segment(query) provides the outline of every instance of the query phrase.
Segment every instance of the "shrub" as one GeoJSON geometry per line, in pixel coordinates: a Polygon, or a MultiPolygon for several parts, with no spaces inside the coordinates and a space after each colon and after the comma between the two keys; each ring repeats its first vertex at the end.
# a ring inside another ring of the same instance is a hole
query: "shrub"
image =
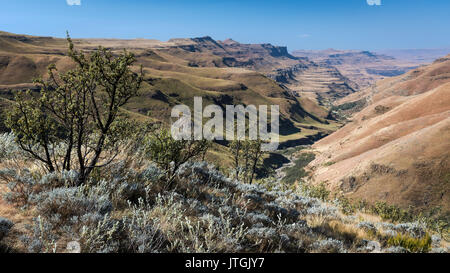
{"type": "Polygon", "coordinates": [[[10,133],[3,133],[5,134],[0,134],[0,160],[8,160],[15,159],[19,156],[22,155],[22,151],[19,146],[15,141],[15,137],[14,134],[10,133]]]}
{"type": "Polygon", "coordinates": [[[150,163],[140,175],[140,179],[147,183],[150,182],[156,182],[161,180],[166,175],[165,172],[160,169],[155,165],[150,163]]]}
{"type": "Polygon", "coordinates": [[[167,244],[167,240],[159,229],[159,225],[155,223],[150,214],[151,210],[145,206],[142,199],[140,199],[139,206],[133,206],[132,209],[131,216],[125,217],[123,219],[123,229],[126,237],[123,241],[122,251],[134,253],[148,253],[161,252],[167,244]]]}
{"type": "Polygon", "coordinates": [[[230,143],[230,148],[233,155],[233,167],[235,171],[233,174],[235,178],[240,180],[245,183],[252,183],[255,176],[257,170],[263,162],[264,151],[262,150],[262,146],[263,142],[260,140],[235,140],[230,143]]]}
{"type": "Polygon", "coordinates": [[[394,205],[389,205],[385,202],[376,202],[374,207],[372,208],[372,212],[376,213],[377,214],[384,220],[391,220],[395,222],[403,221],[407,221],[411,220],[411,218],[408,212],[394,205]]]}
{"type": "Polygon", "coordinates": [[[218,212],[218,218],[210,214],[200,218],[202,222],[203,226],[202,230],[198,234],[203,241],[206,247],[208,252],[224,252],[239,251],[241,248],[241,243],[246,233],[247,229],[245,228],[243,223],[237,224],[233,224],[233,220],[232,216],[225,214],[221,208],[218,212]]]}
{"type": "Polygon", "coordinates": [[[327,201],[329,199],[330,191],[328,190],[327,189],[324,183],[322,183],[316,186],[312,185],[301,184],[303,189],[302,189],[305,193],[307,195],[313,198],[317,198],[323,201],[327,201]]]}
{"type": "Polygon", "coordinates": [[[42,178],[37,181],[36,186],[37,187],[36,191],[52,190],[53,189],[63,187],[71,187],[75,186],[78,180],[78,174],[76,171],[72,170],[68,171],[64,170],[60,172],[55,172],[43,175],[42,178]]]}
{"type": "Polygon", "coordinates": [[[40,216],[33,219],[33,224],[31,228],[32,230],[32,236],[30,237],[26,235],[23,236],[19,239],[28,247],[28,251],[32,253],[43,253],[56,252],[58,236],[54,232],[54,226],[50,223],[40,216]]]}
{"type": "Polygon", "coordinates": [[[212,165],[205,162],[187,162],[180,166],[180,167],[175,174],[178,180],[186,184],[197,185],[207,185],[212,187],[223,188],[226,184],[230,183],[230,179],[226,177],[212,165]]]}
{"type": "Polygon", "coordinates": [[[121,236],[120,232],[121,226],[120,227],[121,222],[110,218],[109,215],[105,215],[102,219],[94,224],[82,225],[80,233],[80,238],[79,240],[81,248],[81,252],[94,253],[116,253],[120,251],[121,236]]]}
{"type": "Polygon", "coordinates": [[[106,196],[99,196],[95,194],[90,194],[86,195],[82,192],[85,190],[82,186],[78,188],[58,188],[47,192],[43,192],[32,197],[32,203],[37,205],[37,210],[40,215],[50,220],[51,224],[56,227],[65,223],[74,217],[81,217],[88,214],[95,214],[103,216],[112,210],[112,204],[106,196]]]}
{"type": "Polygon", "coordinates": [[[278,204],[275,202],[272,202],[265,204],[264,207],[266,213],[271,219],[276,220],[280,218],[284,219],[288,223],[292,223],[297,221],[300,214],[297,210],[293,209],[287,209],[282,207],[278,204]]]}
{"type": "Polygon", "coordinates": [[[5,218],[1,217],[0,218],[0,241],[7,235],[9,231],[12,227],[14,225],[13,222],[5,218]]]}
{"type": "Polygon", "coordinates": [[[436,234],[435,234],[431,236],[432,240],[432,245],[435,246],[439,246],[441,242],[442,238],[440,235],[436,234]]]}
{"type": "Polygon", "coordinates": [[[122,209],[128,207],[128,202],[130,201],[135,204],[137,204],[140,198],[146,198],[148,187],[159,175],[159,169],[158,169],[152,165],[146,168],[141,172],[136,171],[128,168],[121,162],[113,164],[112,165],[108,173],[98,177],[99,181],[93,181],[88,184],[90,193],[100,196],[107,196],[112,203],[115,209],[122,209]]]}
{"type": "Polygon", "coordinates": [[[15,103],[12,108],[7,114],[6,124],[16,136],[16,140],[22,150],[37,161],[44,165],[48,172],[77,168],[79,175],[77,184],[83,184],[94,169],[108,164],[118,153],[118,145],[130,133],[129,122],[121,118],[120,108],[136,95],[142,81],[142,76],[131,71],[130,67],[136,61],[133,54],[125,52],[116,57],[108,50],[101,47],[88,55],[74,50],[74,44],[68,35],[67,39],[69,46],[68,55],[75,64],[75,68],[65,73],[58,73],[55,63],[48,67],[48,80],[39,79],[34,82],[42,88],[38,94],[32,94],[31,90],[18,92],[15,97],[15,103]]]}
{"type": "Polygon", "coordinates": [[[338,240],[330,238],[327,238],[329,239],[318,241],[316,242],[311,245],[312,251],[312,252],[327,253],[340,253],[345,252],[344,246],[342,242],[338,240]]]}
{"type": "Polygon", "coordinates": [[[431,249],[431,245],[432,241],[431,237],[427,233],[424,237],[420,238],[416,238],[408,236],[409,235],[398,234],[397,236],[389,238],[387,242],[388,245],[391,246],[402,247],[406,249],[411,252],[429,252],[431,249]]]}
{"type": "Polygon", "coordinates": [[[34,178],[28,169],[25,169],[18,171],[11,169],[2,169],[0,172],[0,180],[5,183],[9,190],[3,194],[4,199],[9,203],[20,206],[27,206],[29,197],[33,194],[33,188],[36,183],[34,178]]]}
{"type": "Polygon", "coordinates": [[[198,141],[184,140],[174,140],[167,129],[162,129],[155,132],[146,138],[144,142],[144,155],[155,163],[166,174],[167,189],[170,189],[173,181],[178,170],[183,164],[194,158],[203,158],[209,147],[209,143],[205,140],[198,141]]]}
{"type": "Polygon", "coordinates": [[[374,224],[373,224],[369,222],[364,222],[366,221],[358,223],[357,227],[364,230],[365,231],[372,235],[375,235],[377,233],[377,229],[374,224]]]}
{"type": "Polygon", "coordinates": [[[261,213],[257,213],[251,212],[246,214],[246,217],[250,223],[254,225],[254,224],[261,223],[266,225],[272,223],[273,223],[272,219],[267,216],[268,215],[261,213]]]}
{"type": "Polygon", "coordinates": [[[352,204],[350,200],[344,196],[340,196],[336,198],[335,202],[336,204],[345,215],[349,215],[355,213],[356,209],[356,206],[352,204]]]}
{"type": "Polygon", "coordinates": [[[426,234],[426,232],[425,227],[420,224],[416,222],[412,223],[404,223],[398,224],[393,227],[393,229],[399,232],[410,236],[416,238],[420,238],[425,236],[426,234]]]}
{"type": "Polygon", "coordinates": [[[331,217],[329,218],[336,217],[336,215],[337,211],[335,207],[332,207],[321,204],[322,205],[313,206],[307,209],[307,214],[312,215],[327,217],[331,217]]]}
{"type": "Polygon", "coordinates": [[[408,250],[402,247],[397,246],[395,247],[390,247],[385,250],[385,252],[390,253],[408,253],[408,250]]]}
{"type": "Polygon", "coordinates": [[[9,203],[20,206],[25,206],[29,205],[30,199],[31,196],[36,195],[41,192],[48,191],[62,187],[72,187],[77,183],[78,173],[74,171],[66,171],[49,173],[42,176],[38,173],[33,173],[26,169],[21,170],[18,172],[12,169],[4,169],[0,171],[0,178],[7,186],[9,190],[8,192],[4,193],[4,199],[9,203]]]}
{"type": "Polygon", "coordinates": [[[295,165],[293,167],[287,168],[285,177],[282,180],[283,183],[291,184],[308,175],[308,174],[304,169],[310,162],[314,160],[315,156],[314,154],[310,153],[303,153],[294,161],[295,165]]]}
{"type": "Polygon", "coordinates": [[[281,239],[280,235],[277,230],[278,229],[266,227],[253,227],[247,231],[246,235],[246,239],[253,243],[257,247],[259,252],[268,252],[276,250],[279,244],[281,239]]]}

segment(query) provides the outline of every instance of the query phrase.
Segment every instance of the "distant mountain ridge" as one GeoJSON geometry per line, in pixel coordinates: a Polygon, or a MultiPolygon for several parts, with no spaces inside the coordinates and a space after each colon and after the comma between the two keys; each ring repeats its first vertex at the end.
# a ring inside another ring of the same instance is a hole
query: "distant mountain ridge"
{"type": "Polygon", "coordinates": [[[315,62],[327,66],[331,66],[337,68],[342,74],[358,84],[361,89],[367,87],[384,78],[401,75],[412,69],[416,68],[421,65],[428,64],[438,58],[446,55],[450,53],[450,49],[430,50],[396,50],[374,51],[342,50],[329,49],[325,50],[297,50],[292,52],[293,55],[299,57],[306,57],[315,62]]]}
{"type": "Polygon", "coordinates": [[[380,50],[374,51],[377,53],[391,56],[399,60],[406,60],[423,64],[430,64],[435,60],[446,55],[450,54],[450,47],[444,47],[446,48],[422,49],[394,49],[380,50]]]}

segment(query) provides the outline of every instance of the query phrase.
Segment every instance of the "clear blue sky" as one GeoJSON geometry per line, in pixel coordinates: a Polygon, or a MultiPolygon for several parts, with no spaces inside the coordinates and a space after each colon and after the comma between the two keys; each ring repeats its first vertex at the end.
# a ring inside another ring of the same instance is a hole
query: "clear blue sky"
{"type": "Polygon", "coordinates": [[[82,0],[80,5],[68,5],[67,1],[76,2],[80,0],[0,0],[0,30],[16,33],[36,35],[63,37],[68,29],[73,37],[130,38],[150,38],[165,40],[176,37],[193,37],[209,35],[218,40],[229,38],[245,43],[261,43],[266,42],[278,45],[287,45],[289,50],[300,49],[322,49],[329,48],[352,49],[433,48],[450,46],[450,0],[382,0],[380,5],[368,5],[367,0],[171,0],[82,0]]]}

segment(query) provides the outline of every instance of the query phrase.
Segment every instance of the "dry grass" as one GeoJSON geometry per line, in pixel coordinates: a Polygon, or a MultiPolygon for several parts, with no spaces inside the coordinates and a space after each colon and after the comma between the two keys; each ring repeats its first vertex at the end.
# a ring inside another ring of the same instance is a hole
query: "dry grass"
{"type": "MultiPolygon", "coordinates": [[[[14,225],[8,234],[3,240],[2,243],[8,246],[7,251],[20,252],[24,252],[26,250],[19,240],[20,236],[25,234],[29,234],[29,230],[25,227],[28,225],[31,225],[34,214],[33,210],[22,210],[12,205],[7,203],[0,197],[0,216],[8,219],[12,221],[14,225]]],[[[0,195],[2,195],[8,190],[5,185],[0,185],[0,195]]]]}

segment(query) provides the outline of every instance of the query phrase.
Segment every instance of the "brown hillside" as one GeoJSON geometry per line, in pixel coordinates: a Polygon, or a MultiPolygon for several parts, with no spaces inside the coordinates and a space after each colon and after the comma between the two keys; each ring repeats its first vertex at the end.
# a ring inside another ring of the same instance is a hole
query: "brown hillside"
{"type": "MultiPolygon", "coordinates": [[[[319,154],[310,165],[315,183],[326,181],[330,188],[354,198],[360,198],[372,201],[385,201],[405,207],[412,206],[423,209],[441,206],[448,212],[450,208],[450,78],[450,59],[443,58],[428,66],[422,67],[398,77],[381,81],[373,88],[365,90],[358,99],[363,98],[367,99],[369,105],[360,112],[354,115],[351,122],[333,134],[316,143],[313,147],[319,154]]],[[[350,101],[356,97],[351,96],[345,100],[350,101]]]]}
{"type": "MultiPolygon", "coordinates": [[[[136,71],[141,64],[145,73],[145,80],[138,98],[134,98],[125,106],[126,110],[133,112],[143,119],[149,116],[168,123],[172,107],[177,104],[193,105],[193,96],[203,96],[204,105],[213,104],[223,105],[228,104],[280,105],[281,117],[281,135],[296,135],[290,138],[302,138],[321,133],[330,133],[337,125],[332,121],[325,121],[328,111],[311,100],[300,98],[291,90],[271,76],[279,70],[310,65],[309,61],[290,55],[285,47],[280,47],[267,44],[242,44],[232,41],[216,41],[209,37],[188,39],[173,39],[166,42],[142,39],[128,40],[106,39],[74,39],[75,47],[86,52],[91,51],[100,45],[111,49],[115,54],[125,49],[134,53],[137,58],[136,71]],[[311,130],[303,129],[312,126],[317,129],[311,130]]],[[[12,100],[14,90],[31,88],[38,91],[32,84],[32,79],[39,76],[46,77],[46,69],[49,64],[55,63],[59,71],[66,71],[73,65],[65,55],[67,50],[67,42],[63,39],[22,35],[0,32],[0,96],[12,100]]]]}

